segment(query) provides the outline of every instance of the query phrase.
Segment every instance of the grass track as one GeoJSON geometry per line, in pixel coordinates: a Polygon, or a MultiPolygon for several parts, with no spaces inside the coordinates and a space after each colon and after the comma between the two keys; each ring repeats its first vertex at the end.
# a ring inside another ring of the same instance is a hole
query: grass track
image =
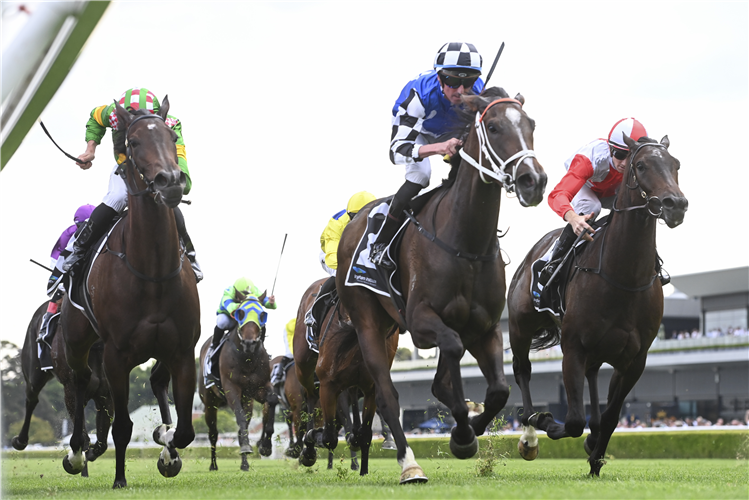
{"type": "Polygon", "coordinates": [[[427,484],[398,486],[399,469],[395,459],[374,459],[370,461],[370,474],[363,478],[348,469],[348,462],[335,461],[333,470],[326,470],[324,459],[308,470],[291,460],[251,460],[250,472],[239,471],[240,458],[219,460],[219,472],[208,472],[208,459],[186,459],[181,472],[176,478],[164,479],[156,470],[156,459],[129,459],[127,463],[128,489],[111,490],[114,477],[114,458],[102,458],[89,466],[91,478],[66,475],[58,458],[16,458],[5,454],[2,463],[2,492],[4,498],[116,499],[179,499],[284,498],[407,499],[463,498],[582,499],[749,499],[749,462],[745,460],[710,459],[630,460],[610,460],[602,470],[600,478],[589,478],[586,460],[559,459],[525,462],[521,460],[505,460],[497,464],[492,475],[477,477],[475,460],[423,459],[419,461],[430,479],[427,484]]]}

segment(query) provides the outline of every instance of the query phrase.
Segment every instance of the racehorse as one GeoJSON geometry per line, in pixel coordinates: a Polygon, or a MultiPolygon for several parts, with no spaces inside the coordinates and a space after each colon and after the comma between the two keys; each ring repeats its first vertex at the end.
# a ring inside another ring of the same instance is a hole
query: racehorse
{"type": "Polygon", "coordinates": [[[688,203],[678,185],[679,162],[668,153],[669,141],[665,136],[660,143],[644,137],[635,142],[625,135],[625,141],[630,150],[629,159],[609,220],[573,263],[575,269],[566,285],[566,310],[561,320],[549,313],[540,313],[534,308],[530,294],[531,264],[545,253],[562,230],[556,230],[546,235],[533,247],[517,270],[510,285],[508,297],[510,342],[512,348],[514,374],[522,393],[524,412],[521,420],[526,429],[518,446],[522,457],[532,461],[539,451],[534,428],[543,429],[551,439],[580,436],[585,428],[584,381],[588,380],[591,403],[590,433],[584,447],[589,456],[590,474],[598,477],[609,440],[617,425],[623,402],[643,372],[649,347],[657,335],[663,312],[663,290],[655,270],[656,250],[656,221],[661,218],[671,228],[682,224],[688,203]],[[528,353],[531,348],[540,349],[560,343],[563,351],[563,379],[567,395],[568,411],[564,424],[556,423],[550,413],[534,413],[529,386],[531,369],[528,353]],[[602,363],[613,365],[614,373],[610,383],[606,408],[602,415],[600,411],[597,376],[602,363]]]}
{"type": "MultiPolygon", "coordinates": [[[[231,330],[219,356],[219,364],[221,388],[214,386],[206,390],[202,362],[199,369],[199,395],[205,406],[205,418],[209,431],[209,439],[211,443],[211,464],[209,470],[213,471],[218,470],[216,459],[217,425],[217,408],[228,405],[234,413],[239,428],[238,435],[241,458],[241,470],[249,471],[247,455],[253,452],[249,439],[248,430],[253,411],[254,399],[265,405],[263,411],[263,429],[259,446],[259,451],[262,456],[269,456],[272,452],[272,442],[275,408],[278,399],[273,391],[270,381],[269,358],[264,346],[266,313],[257,297],[248,295],[234,314],[239,326],[231,330]]],[[[209,338],[201,348],[199,360],[203,360],[213,340],[209,338]]]]}
{"type": "MultiPolygon", "coordinates": [[[[320,405],[322,409],[324,428],[312,431],[311,440],[322,445],[332,451],[338,445],[338,428],[337,424],[339,409],[343,408],[346,414],[349,410],[348,406],[352,404],[354,420],[348,441],[351,446],[361,450],[361,462],[360,475],[368,475],[368,459],[372,438],[372,423],[376,411],[375,390],[374,382],[366,369],[362,369],[364,361],[355,330],[351,325],[336,318],[339,314],[334,308],[328,314],[321,327],[324,334],[320,340],[319,353],[316,368],[316,373],[320,383],[319,390],[320,405]],[[358,394],[357,389],[361,390],[364,397],[362,414],[359,419],[358,394]],[[344,396],[343,403],[339,404],[340,396],[344,396]]],[[[394,330],[386,340],[387,354],[390,368],[394,359],[399,339],[398,331],[394,330]]]]}
{"type": "Polygon", "coordinates": [[[91,267],[85,286],[90,298],[96,329],[83,313],[70,303],[71,286],[63,304],[62,323],[67,360],[73,372],[76,385],[74,430],[70,441],[71,452],[62,460],[65,471],[78,474],[86,463],[82,452],[88,447],[88,437],[83,431],[83,405],[91,374],[87,361],[91,347],[100,337],[103,342],[103,362],[113,399],[115,416],[112,431],[116,454],[115,488],[126,486],[125,467],[125,452],[131,437],[133,424],[128,414],[129,373],[135,367],[154,357],[157,361],[151,373],[151,386],[159,402],[163,423],[154,433],[154,439],[164,446],[157,463],[161,475],[172,478],[182,467],[177,449],[189,446],[195,435],[191,420],[196,378],[194,349],[200,335],[200,309],[195,277],[180,244],[173,208],[180,203],[186,178],[177,165],[176,135],[166,123],[169,106],[166,97],[157,115],[143,110],[128,112],[117,103],[116,112],[121,133],[114,136],[115,151],[126,156],[121,171],[128,190],[128,214],[111,231],[104,249],[91,267]],[[178,424],[172,429],[167,402],[167,389],[171,377],[178,424]]]}
{"type": "MultiPolygon", "coordinates": [[[[293,338],[293,353],[295,361],[295,374],[303,389],[302,398],[307,409],[306,428],[302,441],[296,444],[304,446],[298,460],[307,467],[313,466],[317,458],[316,447],[325,447],[320,439],[313,438],[315,427],[322,424],[318,383],[315,379],[318,353],[311,349],[307,341],[306,334],[305,316],[313,304],[322,284],[329,278],[323,278],[310,285],[303,295],[298,309],[296,325],[293,338]]],[[[361,426],[358,407],[358,394],[355,388],[335,395],[339,399],[331,412],[336,440],[339,429],[344,428],[351,455],[351,470],[359,470],[356,452],[360,449],[355,438],[361,426]]],[[[332,320],[336,308],[332,308],[321,322],[320,335],[324,336],[331,327],[338,328],[337,323],[332,320]]],[[[332,468],[333,448],[328,447],[328,469],[332,468]]]]}
{"type": "Polygon", "coordinates": [[[355,327],[366,366],[375,382],[377,405],[391,430],[397,446],[397,459],[402,468],[401,483],[427,481],[408,444],[399,420],[398,396],[390,376],[386,339],[389,332],[400,322],[401,331],[409,330],[415,347],[422,349],[439,347],[440,355],[432,393],[450,409],[457,424],[451,434],[450,449],[457,458],[469,458],[478,452],[477,438],[506,403],[509,392],[503,371],[503,351],[499,320],[504,304],[505,281],[504,262],[500,257],[497,230],[502,188],[516,193],[521,206],[535,206],[542,200],[547,178],[532,149],[534,123],[523,110],[524,98],[519,94],[512,100],[502,88],[490,88],[480,95],[464,95],[462,108],[458,112],[466,125],[472,124],[459,155],[452,157],[451,187],[438,189],[417,213],[420,227],[407,224],[397,256],[400,266],[399,284],[406,303],[403,318],[390,299],[359,286],[345,286],[346,275],[352,264],[352,255],[366,227],[367,215],[378,202],[373,202],[360,212],[343,233],[338,250],[339,271],[336,281],[339,296],[355,327]],[[467,349],[475,358],[488,383],[485,412],[469,419],[460,372],[460,360],[467,349]]]}
{"type": "MultiPolygon", "coordinates": [[[[75,387],[72,372],[64,356],[64,340],[58,324],[51,346],[52,370],[42,371],[37,348],[37,336],[41,326],[42,318],[48,306],[46,301],[34,313],[28,327],[21,354],[22,370],[26,386],[26,410],[22,428],[18,435],[12,438],[12,446],[17,450],[24,450],[28,443],[29,426],[33,412],[38,403],[38,396],[46,384],[55,376],[63,386],[65,395],[64,399],[70,419],[74,419],[75,387]]],[[[113,413],[113,405],[108,385],[102,368],[102,343],[96,343],[91,349],[88,360],[92,375],[85,395],[86,401],[94,400],[96,411],[97,441],[86,453],[86,462],[93,462],[107,450],[107,440],[113,413]]],[[[87,463],[82,470],[82,477],[88,477],[87,463]]]]}

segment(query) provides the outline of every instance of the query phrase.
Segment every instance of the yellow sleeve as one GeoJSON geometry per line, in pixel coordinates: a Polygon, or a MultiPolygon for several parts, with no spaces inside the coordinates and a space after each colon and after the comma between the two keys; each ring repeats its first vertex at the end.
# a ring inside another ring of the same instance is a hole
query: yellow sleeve
{"type": "Polygon", "coordinates": [[[332,269],[337,269],[337,250],[342,233],[349,221],[349,214],[345,214],[338,219],[331,218],[321,236],[321,241],[322,249],[325,253],[325,264],[332,269]]]}

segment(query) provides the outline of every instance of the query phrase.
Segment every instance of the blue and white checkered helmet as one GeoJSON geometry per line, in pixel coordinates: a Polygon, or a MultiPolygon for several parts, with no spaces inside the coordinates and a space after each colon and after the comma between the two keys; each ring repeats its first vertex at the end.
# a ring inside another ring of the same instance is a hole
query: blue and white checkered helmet
{"type": "Polygon", "coordinates": [[[482,58],[473,44],[458,42],[450,42],[442,46],[436,55],[434,62],[434,69],[438,71],[442,69],[463,69],[477,71],[481,74],[482,66],[482,58]]]}

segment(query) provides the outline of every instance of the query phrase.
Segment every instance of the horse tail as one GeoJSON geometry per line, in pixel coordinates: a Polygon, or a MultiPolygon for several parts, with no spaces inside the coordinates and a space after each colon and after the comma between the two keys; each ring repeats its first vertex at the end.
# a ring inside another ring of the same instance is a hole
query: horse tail
{"type": "Polygon", "coordinates": [[[561,338],[561,329],[557,327],[550,327],[539,330],[535,333],[531,342],[531,350],[543,350],[560,344],[561,338]]]}

